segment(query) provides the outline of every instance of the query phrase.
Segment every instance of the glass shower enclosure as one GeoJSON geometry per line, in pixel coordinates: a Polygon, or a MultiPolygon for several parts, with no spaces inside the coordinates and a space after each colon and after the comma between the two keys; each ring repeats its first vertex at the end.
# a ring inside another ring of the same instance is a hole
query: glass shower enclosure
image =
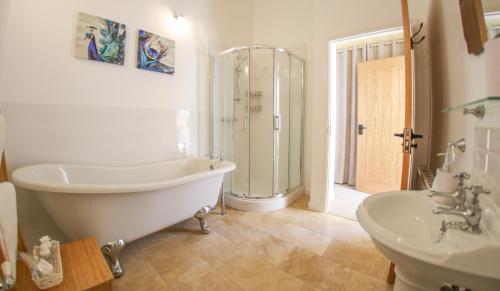
{"type": "Polygon", "coordinates": [[[236,162],[236,170],[225,176],[223,190],[225,194],[247,199],[256,199],[280,197],[297,189],[302,186],[303,151],[304,61],[286,49],[263,46],[237,47],[226,51],[214,58],[212,69],[211,119],[211,149],[214,153],[223,152],[226,159],[236,162]]]}

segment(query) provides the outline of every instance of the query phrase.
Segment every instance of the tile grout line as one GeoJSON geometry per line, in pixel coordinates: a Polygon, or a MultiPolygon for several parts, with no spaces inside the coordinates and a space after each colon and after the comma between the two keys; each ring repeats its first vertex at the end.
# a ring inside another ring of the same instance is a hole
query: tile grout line
{"type": "MultiPolygon", "coordinates": [[[[211,268],[217,273],[221,275],[221,276],[225,278],[229,281],[233,283],[237,286],[241,288],[243,290],[249,290],[242,286],[237,282],[232,279],[222,272],[220,271],[214,266],[207,261],[196,252],[194,252],[196,256],[207,264],[211,268]]],[[[180,241],[180,242],[184,247],[189,249],[185,242],[181,240],[180,241]]],[[[218,233],[218,235],[219,235],[225,238],[225,237],[218,233]]],[[[212,231],[216,232],[213,228],[212,231]]],[[[229,241],[232,243],[235,243],[231,241],[229,241]]]]}
{"type": "MultiPolygon", "coordinates": [[[[259,252],[259,255],[263,256],[266,262],[270,264],[270,269],[267,271],[271,270],[280,271],[297,280],[305,284],[306,285],[315,289],[318,289],[300,278],[297,277],[283,269],[279,266],[281,264],[275,264],[271,261],[266,258],[265,255],[259,252]]],[[[244,290],[249,290],[237,282],[233,280],[224,273],[220,271],[214,266],[204,259],[205,258],[200,257],[203,260],[211,267],[216,271],[226,278],[240,287],[244,290]]],[[[213,230],[214,232],[228,240],[230,243],[237,244],[238,242],[233,241],[228,238],[222,234],[218,233],[214,228],[213,230]]],[[[255,228],[264,232],[268,235],[274,238],[283,241],[287,242],[286,241],[264,231],[259,228],[255,228]]],[[[307,250],[301,247],[291,243],[294,247],[295,248],[301,248],[305,250],[307,250]]],[[[181,241],[181,243],[185,243],[183,242],[181,241]]],[[[199,257],[197,253],[196,255],[199,257]]]]}
{"type": "Polygon", "coordinates": [[[352,273],[353,273],[351,268],[349,268],[349,275],[347,279],[343,288],[343,291],[347,291],[347,287],[349,286],[350,279],[351,281],[352,273]]]}
{"type": "Polygon", "coordinates": [[[147,262],[153,269],[156,273],[166,285],[167,286],[172,290],[176,290],[176,289],[172,287],[166,279],[160,273],[154,265],[155,264],[152,264],[147,256],[145,258],[147,262]]]}

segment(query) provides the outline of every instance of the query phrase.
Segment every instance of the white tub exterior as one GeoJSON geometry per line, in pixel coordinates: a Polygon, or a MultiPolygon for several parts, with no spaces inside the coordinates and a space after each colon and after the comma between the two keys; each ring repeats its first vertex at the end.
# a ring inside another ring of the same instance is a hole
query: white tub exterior
{"type": "Polygon", "coordinates": [[[221,162],[204,159],[183,159],[174,161],[127,167],[107,167],[52,164],[31,165],[17,169],[12,176],[12,180],[16,186],[35,191],[43,204],[61,229],[71,241],[94,235],[101,245],[111,241],[122,239],[126,241],[132,241],[192,217],[202,207],[216,205],[224,174],[235,169],[235,164],[229,161],[221,162]]]}

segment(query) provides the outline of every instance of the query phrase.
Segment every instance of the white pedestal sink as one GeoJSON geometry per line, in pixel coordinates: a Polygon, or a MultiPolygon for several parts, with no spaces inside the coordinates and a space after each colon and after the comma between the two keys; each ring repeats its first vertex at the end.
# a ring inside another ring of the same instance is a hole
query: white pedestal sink
{"type": "Polygon", "coordinates": [[[448,230],[441,242],[437,242],[442,220],[453,221],[462,221],[462,218],[443,215],[437,216],[432,213],[432,209],[438,206],[427,196],[425,191],[402,191],[376,194],[365,199],[357,210],[357,216],[361,225],[371,236],[375,244],[383,254],[396,264],[396,276],[394,291],[439,290],[443,284],[451,284],[469,288],[475,291],[500,291],[500,210],[488,196],[480,197],[480,203],[483,210],[481,225],[482,233],[476,234],[466,233],[460,230],[448,230]]]}

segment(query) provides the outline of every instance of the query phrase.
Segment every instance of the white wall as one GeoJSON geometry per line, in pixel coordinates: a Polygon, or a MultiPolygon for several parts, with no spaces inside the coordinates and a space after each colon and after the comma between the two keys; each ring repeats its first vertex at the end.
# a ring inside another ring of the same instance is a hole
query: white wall
{"type": "MultiPolygon", "coordinates": [[[[51,1],[19,0],[10,2],[7,26],[0,22],[0,28],[6,27],[5,34],[0,30],[1,41],[6,44],[0,63],[1,108],[8,125],[7,159],[11,170],[26,164],[49,162],[119,165],[144,163],[206,153],[208,149],[207,121],[208,111],[208,54],[219,46],[238,44],[251,35],[247,24],[238,25],[243,30],[238,34],[226,35],[210,31],[228,28],[239,12],[246,17],[246,1],[219,0],[210,7],[206,1],[156,0],[139,1],[125,0],[90,1],[86,0],[72,1],[57,0],[51,1]],[[76,15],[80,11],[111,19],[127,25],[125,66],[114,65],[77,59],[73,55],[76,15]],[[176,40],[176,71],[174,76],[135,69],[137,29],[144,29],[176,40]],[[174,10],[184,13],[188,27],[186,33],[178,34],[169,24],[174,10]],[[227,5],[233,6],[237,12],[221,9],[227,5]],[[232,18],[222,17],[224,12],[231,14],[232,18]],[[218,11],[217,20],[211,15],[214,11],[218,11]]],[[[37,236],[49,231],[60,235],[32,193],[22,191],[19,196],[20,218],[29,243],[37,236]],[[37,213],[28,213],[34,209],[37,213]]]]}
{"type": "MultiPolygon", "coordinates": [[[[305,159],[306,163],[305,184],[311,195],[310,208],[325,211],[327,120],[328,62],[327,41],[347,36],[394,27],[401,26],[402,22],[400,0],[369,1],[357,0],[353,1],[317,0],[307,2],[277,0],[273,1],[255,0],[254,43],[269,43],[290,48],[307,59],[305,159]]],[[[417,129],[423,131],[429,127],[424,121],[432,118],[432,136],[431,161],[435,168],[440,162],[436,159],[432,159],[436,153],[443,151],[448,140],[466,137],[472,146],[474,126],[498,126],[499,116],[489,115],[482,123],[469,116],[465,117],[460,113],[442,114],[441,109],[449,105],[456,104],[486,95],[487,91],[485,81],[485,56],[471,56],[467,54],[462,29],[459,7],[457,1],[439,0],[409,1],[410,18],[412,22],[424,21],[423,35],[428,37],[415,51],[416,59],[416,72],[417,98],[433,94],[433,103],[422,102],[417,104],[417,110],[425,111],[432,105],[432,115],[421,115],[417,121],[426,128],[417,129]]],[[[472,149],[458,160],[458,166],[465,169],[472,169],[472,149]]],[[[500,4],[498,0],[488,0],[485,4],[486,10],[496,10],[500,4]]],[[[426,164],[426,157],[418,156],[417,164],[426,164]]]]}
{"type": "MultiPolygon", "coordinates": [[[[0,69],[2,66],[2,57],[5,45],[5,40],[8,21],[10,2],[10,0],[4,0],[0,1],[0,69]]],[[[0,81],[0,100],[2,99],[3,95],[3,91],[1,85],[1,78],[0,81]]]]}
{"type": "Polygon", "coordinates": [[[325,195],[326,189],[326,158],[328,71],[328,41],[337,38],[393,27],[401,26],[400,0],[368,1],[357,0],[353,1],[327,0],[302,1],[298,0],[289,1],[281,0],[270,1],[262,0],[254,0],[254,26],[253,37],[254,43],[262,43],[280,46],[290,49],[306,60],[306,84],[305,157],[305,172],[304,183],[307,191],[311,193],[310,207],[315,210],[326,211],[325,195]]]}
{"type": "Polygon", "coordinates": [[[311,127],[310,117],[312,113],[310,88],[309,84],[311,68],[310,63],[311,32],[312,14],[312,2],[308,1],[294,0],[276,0],[272,1],[264,0],[254,0],[254,18],[253,43],[258,44],[266,44],[286,48],[292,51],[305,61],[305,99],[304,150],[304,172],[303,183],[306,189],[306,193],[310,193],[310,146],[311,136],[310,125],[311,127]]]}
{"type": "MultiPolygon", "coordinates": [[[[491,104],[487,105],[487,111],[486,118],[481,121],[470,115],[464,116],[460,111],[449,113],[442,113],[441,110],[446,107],[459,104],[488,96],[498,96],[500,92],[498,84],[498,75],[492,76],[487,76],[488,58],[496,53],[495,59],[498,63],[498,46],[494,48],[490,47],[491,43],[487,44],[484,53],[478,56],[468,55],[463,33],[459,6],[457,2],[444,0],[434,1],[428,0],[427,9],[420,11],[421,17],[425,18],[428,25],[432,73],[433,109],[433,119],[432,156],[446,149],[448,141],[466,137],[468,148],[465,153],[458,156],[456,168],[471,172],[473,164],[474,131],[476,127],[491,127],[498,128],[500,123],[500,114],[497,106],[491,104]],[[492,80],[491,84],[486,83],[488,79],[492,80]]],[[[494,9],[500,9],[500,0],[486,2],[487,11],[494,9]]],[[[441,160],[434,158],[432,165],[434,169],[443,165],[441,160]]]]}
{"type": "Polygon", "coordinates": [[[313,66],[310,86],[312,87],[312,91],[314,119],[312,121],[312,127],[311,142],[312,146],[311,167],[311,194],[310,207],[315,210],[326,211],[327,206],[326,193],[327,128],[328,112],[328,41],[339,38],[362,33],[401,26],[401,9],[399,0],[369,1],[356,0],[352,1],[335,1],[315,0],[313,7],[313,32],[312,53],[313,57],[311,66],[313,66]]]}

